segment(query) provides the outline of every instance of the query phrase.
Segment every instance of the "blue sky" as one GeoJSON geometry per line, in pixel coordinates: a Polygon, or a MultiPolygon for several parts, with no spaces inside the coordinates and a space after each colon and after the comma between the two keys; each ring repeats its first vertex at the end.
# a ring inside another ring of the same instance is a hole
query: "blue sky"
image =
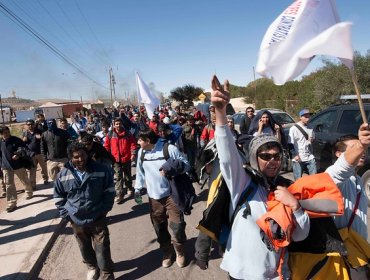
{"type": "MultiPolygon", "coordinates": [[[[0,48],[0,94],[4,97],[10,96],[13,89],[18,97],[35,99],[52,98],[92,99],[101,96],[109,96],[109,79],[108,68],[112,67],[116,80],[116,95],[120,98],[135,91],[135,71],[139,72],[146,83],[153,83],[157,91],[168,93],[176,87],[191,84],[208,89],[211,77],[215,72],[221,80],[229,79],[232,84],[244,86],[253,80],[253,67],[256,63],[259,47],[264,34],[270,24],[292,1],[284,0],[144,0],[0,0],[8,8],[66,56],[95,82],[87,78],[74,68],[53,54],[43,45],[32,37],[2,13],[0,13],[0,33],[2,37],[0,48]]],[[[337,5],[341,20],[353,22],[352,40],[354,49],[364,54],[370,47],[370,39],[368,29],[370,25],[370,1],[362,0],[337,0],[337,5]]],[[[303,74],[307,74],[321,65],[317,58],[303,74]]]]}

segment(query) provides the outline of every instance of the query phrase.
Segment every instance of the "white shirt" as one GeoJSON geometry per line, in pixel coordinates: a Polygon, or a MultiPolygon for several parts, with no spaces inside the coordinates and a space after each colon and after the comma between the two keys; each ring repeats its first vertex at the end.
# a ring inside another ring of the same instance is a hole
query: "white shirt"
{"type": "Polygon", "coordinates": [[[295,161],[294,158],[297,154],[300,156],[301,161],[306,162],[310,160],[314,159],[314,155],[312,153],[311,141],[314,137],[314,135],[313,130],[308,128],[300,122],[296,123],[307,133],[308,137],[308,141],[302,133],[296,126],[292,126],[289,130],[289,132],[288,143],[293,144],[295,152],[297,153],[296,155],[293,155],[293,161],[295,161]]]}

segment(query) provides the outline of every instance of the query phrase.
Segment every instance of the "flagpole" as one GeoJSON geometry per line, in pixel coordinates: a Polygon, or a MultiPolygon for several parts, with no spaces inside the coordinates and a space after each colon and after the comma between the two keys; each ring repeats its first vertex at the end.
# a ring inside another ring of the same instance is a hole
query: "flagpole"
{"type": "Polygon", "coordinates": [[[2,98],[0,93],[0,107],[2,119],[2,126],[4,127],[5,126],[4,121],[5,123],[4,117],[4,113],[2,103],[2,98]]]}
{"type": "Polygon", "coordinates": [[[353,66],[350,70],[352,81],[354,85],[354,86],[358,101],[361,114],[362,118],[364,123],[367,123],[367,119],[362,100],[359,90],[359,88],[356,75],[353,66]]]}

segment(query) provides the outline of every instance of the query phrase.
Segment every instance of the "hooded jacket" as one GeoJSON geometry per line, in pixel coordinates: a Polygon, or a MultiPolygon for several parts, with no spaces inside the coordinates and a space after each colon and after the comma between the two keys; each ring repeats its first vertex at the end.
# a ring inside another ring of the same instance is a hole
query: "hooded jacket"
{"type": "Polygon", "coordinates": [[[275,124],[276,124],[280,126],[280,128],[279,132],[281,137],[280,136],[282,146],[285,148],[287,147],[287,144],[283,130],[280,124],[275,121],[270,111],[266,110],[262,110],[264,111],[259,111],[253,118],[250,125],[248,132],[249,135],[253,135],[254,133],[258,131],[259,124],[259,120],[260,120],[263,114],[267,114],[269,117],[269,126],[273,132],[275,132],[275,128],[274,130],[275,124]]]}
{"type": "Polygon", "coordinates": [[[65,130],[56,127],[53,131],[48,130],[42,133],[41,138],[41,152],[46,160],[52,160],[64,158],[67,158],[67,148],[70,138],[70,134],[65,130]]]}
{"type": "MultiPolygon", "coordinates": [[[[262,181],[258,182],[255,193],[247,200],[251,210],[249,215],[243,216],[244,211],[243,208],[236,214],[227,242],[225,254],[221,264],[221,268],[227,271],[231,277],[239,279],[276,279],[280,277],[277,271],[280,264],[281,249],[277,252],[268,249],[262,239],[260,233],[260,229],[255,221],[267,212],[265,203],[267,199],[268,190],[276,183],[278,176],[269,180],[262,176],[262,181]]],[[[225,181],[230,194],[230,198],[229,219],[233,215],[234,211],[243,192],[251,186],[251,177],[244,171],[242,159],[236,157],[237,149],[229,128],[225,125],[216,127],[216,142],[220,164],[221,172],[225,181]]],[[[308,234],[310,226],[308,215],[301,208],[293,213],[295,221],[297,225],[292,234],[292,240],[303,240],[308,234]]],[[[278,143],[276,137],[269,135],[261,135],[253,138],[250,144],[250,159],[251,165],[257,175],[261,173],[257,164],[257,151],[259,147],[266,143],[271,142],[278,143]]],[[[284,264],[283,268],[284,276],[289,277],[284,264]]]]}

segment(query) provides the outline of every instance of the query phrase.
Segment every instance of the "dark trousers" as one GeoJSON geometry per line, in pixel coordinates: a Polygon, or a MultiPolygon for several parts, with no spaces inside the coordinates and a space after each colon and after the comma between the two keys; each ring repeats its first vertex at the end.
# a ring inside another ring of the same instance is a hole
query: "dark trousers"
{"type": "Polygon", "coordinates": [[[101,279],[113,279],[113,273],[114,267],[113,262],[111,258],[110,246],[109,231],[107,225],[107,221],[105,217],[95,222],[88,225],[83,226],[79,226],[73,223],[71,223],[75,236],[77,240],[82,257],[85,264],[90,268],[94,268],[98,267],[101,272],[101,279]]]}
{"type": "Polygon", "coordinates": [[[195,258],[199,260],[208,262],[212,243],[212,239],[207,235],[200,231],[199,232],[198,237],[197,237],[195,245],[195,258]]]}
{"type": "Polygon", "coordinates": [[[114,178],[116,194],[118,196],[123,195],[127,193],[127,189],[131,189],[132,188],[131,167],[131,161],[127,161],[129,162],[121,163],[114,163],[113,168],[114,166],[114,178]]]}
{"type": "Polygon", "coordinates": [[[162,250],[168,249],[171,245],[171,236],[168,230],[168,224],[172,230],[173,234],[172,242],[175,248],[181,247],[185,242],[187,238],[185,232],[186,223],[185,223],[183,214],[178,208],[170,196],[163,198],[158,200],[150,198],[149,197],[150,213],[151,220],[157,236],[157,240],[162,250]]]}

